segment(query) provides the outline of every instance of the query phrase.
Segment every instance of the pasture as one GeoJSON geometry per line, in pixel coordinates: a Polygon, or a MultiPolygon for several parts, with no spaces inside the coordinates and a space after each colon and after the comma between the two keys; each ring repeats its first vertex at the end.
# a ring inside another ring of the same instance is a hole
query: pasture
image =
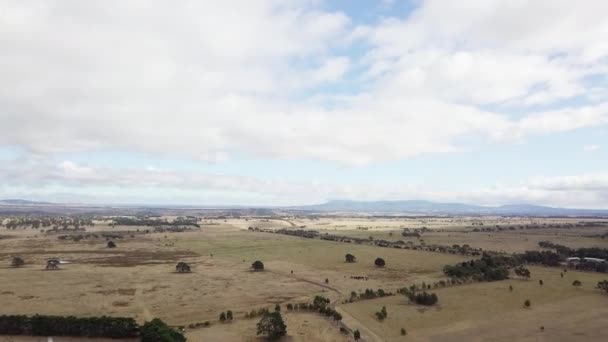
{"type": "MultiPolygon", "coordinates": [[[[186,333],[193,341],[217,340],[236,341],[254,339],[256,320],[244,317],[252,310],[271,309],[278,303],[283,309],[290,338],[295,341],[341,341],[349,338],[339,331],[337,323],[320,315],[307,312],[285,312],[285,305],[309,302],[316,294],[329,298],[349,328],[359,329],[366,340],[403,340],[399,329],[406,328],[410,340],[515,339],[588,338],[605,337],[592,315],[605,316],[603,301],[608,299],[592,288],[603,275],[570,271],[562,280],[559,269],[532,267],[532,281],[514,279],[490,283],[477,283],[437,289],[441,304],[429,309],[410,304],[403,295],[347,303],[352,292],[360,293],[368,289],[383,289],[388,292],[420,282],[432,283],[445,279],[442,268],[474,257],[408,249],[384,248],[373,245],[330,241],[247,230],[251,227],[271,230],[302,227],[345,236],[392,240],[404,239],[400,234],[405,225],[411,228],[434,227],[421,236],[426,244],[468,244],[489,249],[501,246],[506,250],[538,249],[537,242],[547,240],[577,246],[606,246],[605,239],[590,236],[604,231],[562,229],[524,230],[492,232],[471,232],[471,220],[455,219],[372,219],[352,218],[203,219],[201,227],[183,232],[144,233],[149,227],[110,225],[107,220],[96,221],[94,227],[86,227],[86,233],[98,236],[78,240],[57,238],[64,233],[42,232],[33,229],[1,230],[0,249],[0,302],[5,313],[92,316],[108,315],[133,317],[141,323],[157,317],[174,326],[186,326],[186,333]],[[109,232],[120,233],[120,238],[114,238],[117,248],[107,248],[107,239],[99,236],[109,232]],[[235,321],[221,324],[217,317],[227,309],[234,312],[235,321]],[[57,258],[63,261],[58,270],[44,270],[48,258],[57,258]],[[192,267],[192,273],[175,273],[176,262],[186,262],[192,267]],[[373,314],[385,305],[390,315],[380,323],[373,314]],[[264,272],[254,272],[249,268],[254,260],[261,260],[265,266],[264,272]],[[26,262],[22,268],[10,267],[11,258],[21,256],[26,262]],[[380,256],[386,261],[385,267],[375,267],[374,260],[380,256]],[[584,283],[579,290],[571,286],[574,276],[584,283]],[[522,309],[525,297],[533,302],[532,309],[522,309]],[[344,262],[348,252],[358,260],[353,263],[344,262]],[[540,277],[546,282],[542,289],[537,282],[540,277]],[[542,324],[546,327],[542,335],[537,331],[542,324]]],[[[412,238],[412,243],[420,244],[420,239],[412,238]]]]}

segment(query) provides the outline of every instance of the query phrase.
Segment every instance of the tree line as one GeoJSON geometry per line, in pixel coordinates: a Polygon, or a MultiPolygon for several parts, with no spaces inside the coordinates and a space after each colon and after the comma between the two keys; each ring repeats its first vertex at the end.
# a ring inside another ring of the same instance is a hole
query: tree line
{"type": "Polygon", "coordinates": [[[38,315],[31,316],[23,315],[0,315],[0,335],[50,336],[94,337],[107,338],[133,338],[140,337],[142,342],[182,342],[187,341],[182,333],[171,328],[159,319],[155,319],[140,326],[133,318],[104,316],[98,317],[85,317],[38,315]]]}

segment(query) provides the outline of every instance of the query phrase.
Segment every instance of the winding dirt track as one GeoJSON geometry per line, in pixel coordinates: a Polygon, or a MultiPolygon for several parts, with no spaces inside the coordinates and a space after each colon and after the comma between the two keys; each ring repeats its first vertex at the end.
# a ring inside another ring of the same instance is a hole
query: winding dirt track
{"type": "Polygon", "coordinates": [[[336,303],[338,303],[342,300],[343,293],[339,290],[324,283],[319,282],[304,278],[291,274],[270,270],[266,270],[267,272],[282,276],[288,277],[300,281],[312,284],[332,291],[338,294],[338,298],[331,303],[330,306],[341,314],[343,318],[340,322],[338,322],[339,327],[343,328],[348,331],[352,335],[354,331],[353,326],[357,326],[358,328],[367,339],[359,339],[360,342],[380,342],[383,340],[372,331],[364,326],[361,322],[344,310],[336,307],[336,303]]]}

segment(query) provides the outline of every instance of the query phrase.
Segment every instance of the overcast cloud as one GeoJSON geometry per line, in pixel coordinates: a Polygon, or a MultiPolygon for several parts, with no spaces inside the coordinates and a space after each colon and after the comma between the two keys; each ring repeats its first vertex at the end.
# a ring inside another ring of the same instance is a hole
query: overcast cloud
{"type": "MultiPolygon", "coordinates": [[[[469,191],[418,188],[416,180],[386,187],[372,180],[354,184],[316,183],[315,179],[272,179],[257,174],[223,175],[180,169],[151,169],[134,161],[127,169],[111,165],[93,169],[62,158],[65,153],[95,154],[112,151],[202,162],[223,163],[247,158],[319,162],[349,169],[421,157],[437,158],[474,149],[480,145],[499,146],[531,143],[544,137],[608,125],[608,20],[608,1],[424,1],[407,16],[390,15],[395,1],[378,2],[388,13],[366,23],[350,15],[346,8],[329,10],[326,1],[231,0],[227,1],[6,1],[0,3],[0,147],[17,148],[20,155],[0,167],[0,196],[48,194],[50,185],[90,200],[100,188],[131,187],[131,201],[158,201],[147,189],[170,189],[188,203],[208,202],[214,199],[197,200],[197,192],[214,191],[217,200],[285,204],[340,198],[367,199],[420,197],[490,204],[520,201],[569,206],[608,207],[607,168],[589,170],[577,175],[546,176],[537,172],[509,185],[480,186],[469,191]]],[[[119,191],[102,199],[123,198],[119,191]]],[[[600,145],[581,141],[577,147],[600,145]]]]}

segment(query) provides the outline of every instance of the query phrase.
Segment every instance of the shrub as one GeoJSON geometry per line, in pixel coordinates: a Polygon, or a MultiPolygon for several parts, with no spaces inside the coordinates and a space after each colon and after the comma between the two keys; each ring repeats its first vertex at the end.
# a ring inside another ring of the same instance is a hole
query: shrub
{"type": "Polygon", "coordinates": [[[409,299],[414,302],[421,305],[431,306],[436,304],[438,301],[438,297],[435,293],[431,293],[423,292],[418,294],[412,293],[410,294],[409,299]]]}
{"type": "Polygon", "coordinates": [[[23,258],[16,256],[18,257],[13,257],[13,258],[11,263],[12,267],[17,267],[15,268],[22,267],[25,263],[25,262],[23,258]]]}
{"type": "Polygon", "coordinates": [[[255,271],[263,271],[264,269],[264,265],[261,261],[257,260],[258,261],[253,262],[251,268],[255,271]]]}
{"type": "Polygon", "coordinates": [[[141,342],[185,342],[186,340],[183,334],[167,326],[164,322],[159,319],[155,319],[150,322],[146,322],[141,329],[141,342]]]}
{"type": "Polygon", "coordinates": [[[277,339],[287,334],[287,328],[281,316],[280,312],[276,311],[272,313],[265,314],[262,318],[257,324],[257,335],[264,335],[268,337],[268,339],[273,340],[277,339]]]}

